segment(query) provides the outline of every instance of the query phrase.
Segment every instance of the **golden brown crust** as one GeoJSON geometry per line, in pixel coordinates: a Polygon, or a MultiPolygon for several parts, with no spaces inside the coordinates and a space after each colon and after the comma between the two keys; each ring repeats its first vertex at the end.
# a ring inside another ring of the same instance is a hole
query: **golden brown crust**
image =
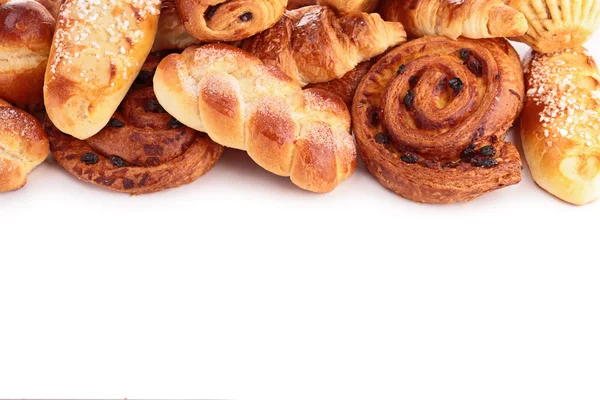
{"type": "Polygon", "coordinates": [[[11,106],[6,102],[0,99],[0,193],[19,189],[25,185],[27,180],[27,174],[45,160],[49,151],[49,145],[47,136],[39,122],[34,117],[23,111],[11,106]]]}
{"type": "Polygon", "coordinates": [[[200,41],[188,33],[183,24],[173,0],[163,0],[161,7],[161,12],[155,41],[152,48],[152,52],[167,50],[182,50],[192,45],[199,45],[200,41]]]}
{"type": "Polygon", "coordinates": [[[600,2],[592,0],[513,0],[509,0],[508,5],[522,12],[528,21],[529,28],[523,36],[513,39],[526,43],[538,52],[549,53],[564,49],[578,47],[585,43],[592,35],[600,24],[600,2]]]}
{"type": "Polygon", "coordinates": [[[521,162],[517,151],[512,144],[504,142],[506,133],[521,110],[524,96],[523,76],[518,55],[505,39],[472,40],[462,39],[455,41],[440,37],[425,37],[402,45],[383,56],[364,78],[356,92],[353,108],[353,125],[359,151],[369,170],[385,186],[400,195],[414,201],[430,203],[447,203],[469,200],[492,190],[520,182],[521,162]]]}
{"type": "Polygon", "coordinates": [[[44,7],[33,1],[20,1],[18,2],[9,2],[0,6],[0,96],[12,103],[22,106],[30,106],[41,103],[44,75],[54,31],[54,19],[44,7]]]}
{"type": "Polygon", "coordinates": [[[383,18],[389,21],[398,21],[403,24],[409,37],[436,36],[445,36],[456,40],[459,36],[476,39],[481,38],[512,37],[519,36],[527,31],[527,21],[522,13],[506,5],[503,0],[405,0],[401,1],[391,0],[383,0],[379,10],[383,18]]]}
{"type": "Polygon", "coordinates": [[[351,109],[355,92],[362,79],[374,64],[377,60],[373,59],[361,63],[351,71],[347,73],[341,78],[326,82],[313,84],[309,84],[306,88],[316,88],[325,90],[336,95],[342,99],[349,109],[351,109]]]}
{"type": "Polygon", "coordinates": [[[77,0],[66,0],[61,9],[51,50],[45,77],[44,100],[49,118],[58,129],[75,137],[85,139],[94,135],[104,127],[123,99],[149,53],[155,38],[160,10],[160,0],[116,0],[108,2],[77,0]]]}
{"type": "Polygon", "coordinates": [[[164,111],[156,99],[152,87],[152,73],[156,65],[156,57],[151,55],[134,85],[109,123],[100,133],[84,141],[62,133],[49,123],[51,149],[54,157],[64,168],[79,179],[115,191],[138,195],[156,192],[190,183],[211,170],[219,159],[223,151],[223,147],[215,143],[206,135],[185,126],[164,111]]]}
{"type": "Polygon", "coordinates": [[[315,0],[289,0],[288,2],[287,9],[290,10],[312,5],[314,5],[318,2],[315,0]]]}
{"type": "Polygon", "coordinates": [[[524,152],[533,177],[537,184],[555,196],[572,204],[581,205],[594,201],[600,197],[600,74],[594,60],[583,47],[549,54],[534,53],[529,58],[525,76],[527,85],[526,102],[521,118],[521,134],[524,152]]]}
{"type": "Polygon", "coordinates": [[[201,41],[205,42],[222,41],[235,41],[244,39],[270,28],[282,17],[287,5],[287,0],[175,0],[178,9],[185,27],[189,33],[201,41]]]}
{"type": "Polygon", "coordinates": [[[64,0],[34,0],[36,1],[42,5],[48,10],[55,20],[57,19],[59,14],[60,8],[64,0]]]}
{"type": "Polygon", "coordinates": [[[400,23],[383,21],[379,15],[355,12],[341,16],[331,8],[320,6],[311,6],[287,12],[281,20],[272,28],[244,41],[241,47],[263,60],[268,65],[275,65],[303,86],[312,83],[325,82],[340,78],[353,69],[360,63],[379,55],[389,48],[406,41],[406,35],[400,23]]]}
{"type": "Polygon", "coordinates": [[[206,132],[219,144],[248,151],[254,161],[272,173],[289,177],[298,187],[315,192],[328,192],[352,174],[356,167],[356,151],[350,132],[350,114],[341,99],[325,91],[315,89],[303,90],[277,68],[266,66],[257,58],[242,50],[222,43],[186,49],[181,55],[173,54],[165,58],[158,67],[154,81],[154,88],[162,106],[184,124],[206,132]]]}
{"type": "Polygon", "coordinates": [[[357,12],[373,12],[377,9],[379,4],[379,0],[318,0],[318,5],[328,6],[336,9],[344,13],[357,12]]]}

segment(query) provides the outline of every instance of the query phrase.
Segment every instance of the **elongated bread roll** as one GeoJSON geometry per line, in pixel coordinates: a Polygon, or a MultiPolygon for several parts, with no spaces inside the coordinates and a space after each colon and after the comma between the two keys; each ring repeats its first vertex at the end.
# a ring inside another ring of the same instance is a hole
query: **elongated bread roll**
{"type": "Polygon", "coordinates": [[[156,34],[161,4],[161,0],[110,0],[106,1],[66,0],[60,11],[45,78],[44,98],[48,116],[58,129],[80,139],[85,139],[99,132],[108,122],[134,81],[151,49],[156,34]]]}
{"type": "Polygon", "coordinates": [[[527,86],[525,107],[521,116],[521,136],[526,159],[534,179],[539,186],[559,198],[573,204],[582,205],[600,198],[600,74],[594,61],[587,51],[582,47],[571,50],[565,50],[550,54],[533,53],[526,65],[526,82],[527,86]]]}

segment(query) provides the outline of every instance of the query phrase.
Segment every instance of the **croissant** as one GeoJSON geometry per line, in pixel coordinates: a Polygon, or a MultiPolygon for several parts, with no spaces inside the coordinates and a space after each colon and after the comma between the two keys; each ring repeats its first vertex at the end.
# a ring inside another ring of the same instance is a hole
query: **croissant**
{"type": "Polygon", "coordinates": [[[567,202],[578,205],[587,204],[600,198],[600,73],[592,57],[585,49],[581,48],[563,50],[550,54],[533,53],[528,59],[526,66],[527,93],[525,106],[521,118],[521,135],[524,153],[535,182],[546,191],[567,202]]]}
{"type": "Polygon", "coordinates": [[[578,47],[587,41],[600,24],[600,2],[593,0],[510,0],[508,4],[523,13],[528,21],[529,27],[526,33],[514,40],[526,43],[538,52],[549,53],[562,49],[578,47]]]}
{"type": "Polygon", "coordinates": [[[384,55],[371,69],[359,84],[354,100],[352,114],[358,149],[369,171],[386,187],[404,197],[418,202],[435,203],[448,203],[469,200],[495,189],[518,183],[521,178],[521,161],[515,146],[503,140],[522,108],[524,95],[523,75],[518,54],[505,39],[472,40],[468,39],[451,40],[443,37],[424,37],[404,44],[384,55]]]}
{"type": "Polygon", "coordinates": [[[326,90],[334,94],[342,99],[349,109],[351,108],[355,92],[358,86],[363,78],[374,64],[376,60],[372,59],[373,60],[366,61],[360,64],[351,71],[347,73],[341,78],[327,82],[311,84],[305,87],[308,88],[314,88],[326,90]]]}
{"type": "Polygon", "coordinates": [[[200,47],[190,47],[181,54],[170,54],[159,64],[154,80],[154,88],[160,104],[179,121],[197,130],[205,132],[216,142],[225,146],[245,150],[260,166],[277,175],[290,177],[293,183],[304,189],[316,192],[328,192],[353,173],[357,163],[356,149],[350,133],[350,115],[342,100],[326,91],[315,89],[303,90],[287,76],[276,68],[264,65],[259,59],[240,49],[224,44],[213,44],[200,47]]]}
{"type": "Polygon", "coordinates": [[[508,6],[501,0],[383,0],[379,11],[383,18],[389,21],[398,21],[403,24],[409,37],[434,36],[445,36],[455,40],[460,36],[473,39],[482,38],[507,37],[522,36],[527,30],[527,22],[524,15],[518,11],[508,6]]]}
{"type": "Polygon", "coordinates": [[[378,14],[352,13],[341,16],[328,7],[318,6],[310,6],[288,12],[274,27],[242,42],[242,48],[257,56],[267,64],[276,66],[303,86],[312,83],[325,82],[340,78],[353,69],[360,63],[379,55],[389,48],[406,41],[406,35],[400,22],[384,22],[378,14]]]}
{"type": "Polygon", "coordinates": [[[311,5],[315,5],[316,4],[316,0],[290,0],[288,1],[287,10],[291,10],[311,5]]]}
{"type": "Polygon", "coordinates": [[[344,13],[359,11],[360,12],[374,12],[379,4],[379,0],[317,0],[319,5],[329,6],[335,8],[344,13]]]}
{"type": "Polygon", "coordinates": [[[285,11],[287,4],[287,0],[175,0],[178,9],[185,27],[189,33],[198,39],[205,42],[214,41],[235,41],[245,39],[273,26],[281,17],[285,11]]]}

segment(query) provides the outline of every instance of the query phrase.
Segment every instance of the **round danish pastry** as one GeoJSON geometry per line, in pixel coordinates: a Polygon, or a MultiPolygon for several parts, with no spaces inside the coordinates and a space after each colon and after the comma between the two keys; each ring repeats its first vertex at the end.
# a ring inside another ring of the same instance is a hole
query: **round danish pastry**
{"type": "Polygon", "coordinates": [[[80,179],[112,190],[136,195],[156,192],[190,183],[211,170],[219,159],[223,151],[223,147],[215,143],[205,134],[186,127],[166,112],[157,101],[152,86],[153,72],[158,62],[156,55],[151,55],[145,64],[134,85],[106,127],[98,134],[86,140],[81,140],[62,133],[47,120],[47,126],[53,156],[66,170],[80,179]]]}
{"type": "Polygon", "coordinates": [[[415,201],[430,203],[447,203],[469,200],[494,189],[518,183],[521,178],[521,162],[517,149],[503,139],[522,108],[524,95],[523,74],[518,54],[505,39],[472,40],[468,39],[451,40],[443,37],[426,37],[403,44],[382,57],[362,80],[355,95],[353,107],[353,125],[359,151],[369,170],[385,186],[402,196],[415,201]]]}

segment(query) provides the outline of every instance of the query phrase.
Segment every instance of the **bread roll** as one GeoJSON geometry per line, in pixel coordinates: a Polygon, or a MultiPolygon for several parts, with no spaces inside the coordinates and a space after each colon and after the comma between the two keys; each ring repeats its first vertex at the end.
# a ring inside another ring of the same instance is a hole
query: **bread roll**
{"type": "Polygon", "coordinates": [[[214,44],[200,47],[190,47],[181,54],[171,54],[162,61],[157,69],[154,81],[155,92],[161,105],[179,121],[199,131],[205,132],[217,143],[246,151],[260,166],[277,175],[290,177],[293,183],[304,189],[315,192],[329,192],[354,172],[357,163],[355,146],[350,133],[350,115],[342,100],[326,91],[315,89],[303,90],[286,75],[274,67],[265,66],[259,59],[244,51],[225,44],[214,44]]]}
{"type": "Polygon", "coordinates": [[[6,192],[19,189],[26,184],[28,173],[44,161],[48,155],[49,147],[47,135],[37,119],[25,112],[12,106],[0,99],[0,192],[6,192]]]}
{"type": "Polygon", "coordinates": [[[594,60],[585,49],[581,47],[573,50],[569,49],[550,54],[533,53],[528,58],[525,77],[527,86],[525,107],[521,116],[521,134],[524,152],[533,177],[538,185],[555,196],[567,202],[578,205],[589,203],[600,198],[600,75],[594,60]]]}
{"type": "Polygon", "coordinates": [[[59,130],[82,140],[94,135],[106,125],[126,94],[150,51],[156,35],[161,2],[157,0],[112,0],[108,1],[66,0],[61,9],[50,54],[50,58],[45,77],[44,100],[49,118],[59,130]]]}
{"type": "Polygon", "coordinates": [[[342,77],[361,63],[379,55],[388,49],[406,41],[406,33],[400,23],[383,21],[379,15],[357,12],[341,15],[331,8],[322,6],[310,6],[287,12],[275,26],[243,42],[241,47],[263,60],[266,64],[276,66],[301,85],[305,86],[310,83],[328,82],[342,77]]]}
{"type": "Polygon", "coordinates": [[[48,11],[41,5],[34,1],[25,0],[8,2],[0,6],[0,96],[9,102],[23,107],[37,104],[42,101],[44,74],[47,63],[51,45],[55,21],[48,11]]]}

